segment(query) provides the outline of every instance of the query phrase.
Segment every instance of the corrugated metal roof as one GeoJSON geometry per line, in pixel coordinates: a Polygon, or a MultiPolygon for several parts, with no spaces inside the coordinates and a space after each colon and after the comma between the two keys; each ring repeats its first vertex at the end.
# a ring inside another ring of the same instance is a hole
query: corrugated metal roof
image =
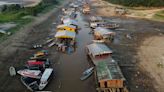
{"type": "Polygon", "coordinates": [[[119,66],[118,65],[116,61],[111,58],[109,58],[107,59],[101,60],[101,62],[98,62],[96,66],[97,75],[98,81],[105,80],[115,80],[116,79],[125,80],[125,79],[121,71],[119,66]]]}
{"type": "Polygon", "coordinates": [[[110,34],[114,34],[116,33],[111,30],[101,27],[96,27],[98,28],[94,29],[94,32],[96,32],[102,35],[110,34]]]}
{"type": "Polygon", "coordinates": [[[112,53],[112,50],[108,48],[105,44],[99,43],[93,43],[89,45],[87,45],[87,47],[92,55],[94,56],[102,54],[107,54],[110,53],[108,54],[112,53]]]}
{"type": "Polygon", "coordinates": [[[75,38],[76,33],[74,32],[69,31],[65,30],[61,31],[58,31],[55,35],[56,38],[75,38]]]}

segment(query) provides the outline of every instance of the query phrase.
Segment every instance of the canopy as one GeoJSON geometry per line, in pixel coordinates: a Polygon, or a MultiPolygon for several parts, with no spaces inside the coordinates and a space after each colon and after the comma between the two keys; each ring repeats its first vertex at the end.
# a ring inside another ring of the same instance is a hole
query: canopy
{"type": "Polygon", "coordinates": [[[76,26],[75,26],[68,24],[60,24],[62,25],[58,25],[57,28],[69,27],[70,28],[76,29],[76,26]]]}
{"type": "Polygon", "coordinates": [[[58,31],[55,36],[57,38],[73,38],[71,39],[75,38],[76,33],[74,32],[69,31],[65,30],[63,31],[58,31]]]}
{"type": "Polygon", "coordinates": [[[111,30],[104,28],[100,27],[96,27],[98,28],[94,29],[94,32],[98,33],[102,35],[110,34],[114,34],[116,33],[111,30]]]}
{"type": "Polygon", "coordinates": [[[105,44],[99,43],[93,43],[89,45],[87,45],[87,49],[88,48],[90,53],[94,56],[102,54],[111,54],[112,52],[112,50],[108,48],[105,44]]]}

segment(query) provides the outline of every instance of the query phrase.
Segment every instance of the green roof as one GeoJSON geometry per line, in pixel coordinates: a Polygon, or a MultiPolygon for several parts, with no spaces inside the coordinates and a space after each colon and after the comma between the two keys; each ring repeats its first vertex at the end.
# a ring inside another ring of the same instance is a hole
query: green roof
{"type": "Polygon", "coordinates": [[[111,59],[106,59],[102,61],[97,63],[96,67],[98,80],[100,81],[101,80],[115,80],[116,79],[125,80],[125,79],[117,63],[117,61],[116,63],[113,59],[109,58],[111,59]]]}

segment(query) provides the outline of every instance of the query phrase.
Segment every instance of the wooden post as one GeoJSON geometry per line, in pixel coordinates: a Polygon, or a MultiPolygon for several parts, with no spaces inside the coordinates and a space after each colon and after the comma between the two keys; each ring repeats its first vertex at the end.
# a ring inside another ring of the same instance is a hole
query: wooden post
{"type": "Polygon", "coordinates": [[[120,87],[119,89],[118,87],[116,92],[120,92],[120,87]]]}

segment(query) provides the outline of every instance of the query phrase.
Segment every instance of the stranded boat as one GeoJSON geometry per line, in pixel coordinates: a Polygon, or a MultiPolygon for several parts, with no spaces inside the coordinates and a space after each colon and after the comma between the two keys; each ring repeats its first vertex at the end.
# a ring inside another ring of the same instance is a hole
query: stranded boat
{"type": "Polygon", "coordinates": [[[34,91],[43,90],[46,86],[51,78],[52,78],[53,70],[52,68],[46,68],[41,77],[40,78],[40,79],[35,78],[30,76],[30,77],[25,76],[21,76],[21,81],[27,88],[28,89],[31,91],[34,91]]]}
{"type": "MultiPolygon", "coordinates": [[[[94,29],[94,35],[93,33],[94,37],[94,40],[96,40],[99,42],[112,42],[114,39],[114,37],[116,33],[111,30],[101,27],[98,27],[94,29]]],[[[93,41],[95,42],[97,41],[93,41]]]]}
{"type": "Polygon", "coordinates": [[[37,91],[38,89],[39,79],[32,78],[28,77],[21,76],[21,81],[27,88],[28,89],[31,91],[37,91]]]}
{"type": "Polygon", "coordinates": [[[92,75],[94,68],[95,67],[92,67],[83,72],[81,78],[80,76],[80,80],[85,80],[86,79],[91,75],[92,75]]]}
{"type": "Polygon", "coordinates": [[[48,83],[50,79],[51,77],[52,79],[53,69],[51,68],[47,68],[44,72],[40,80],[39,89],[39,90],[43,90],[46,86],[48,83]]]}
{"type": "Polygon", "coordinates": [[[40,79],[41,77],[41,71],[39,70],[35,70],[23,69],[25,70],[20,70],[16,72],[21,75],[21,76],[33,78],[40,79]]]}

